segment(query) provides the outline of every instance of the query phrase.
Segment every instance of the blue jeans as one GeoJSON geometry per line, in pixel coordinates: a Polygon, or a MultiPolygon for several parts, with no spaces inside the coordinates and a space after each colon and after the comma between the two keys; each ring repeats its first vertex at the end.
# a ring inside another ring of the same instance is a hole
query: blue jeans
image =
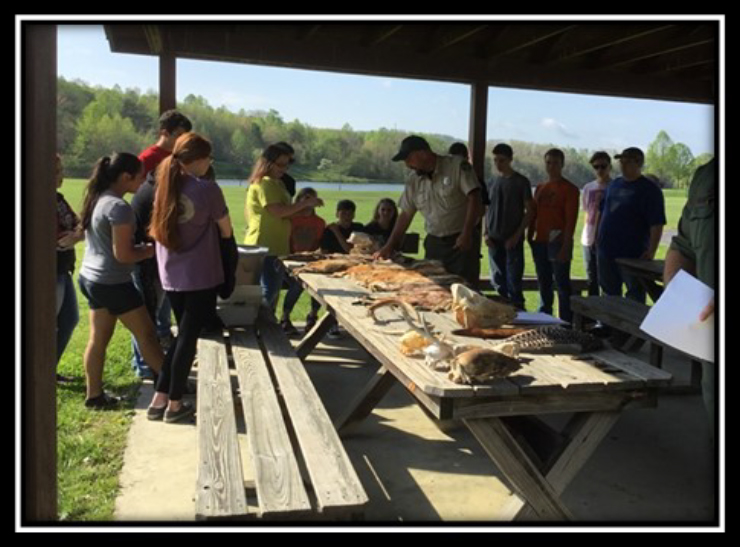
{"type": "Polygon", "coordinates": [[[595,244],[589,246],[585,245],[582,246],[583,251],[584,267],[586,271],[588,280],[588,296],[599,296],[600,292],[599,287],[597,260],[597,246],[595,244]]]}
{"type": "Polygon", "coordinates": [[[532,242],[531,245],[533,258],[535,263],[540,295],[540,305],[538,311],[552,315],[554,298],[553,279],[558,292],[559,314],[560,319],[568,322],[572,322],[572,314],[570,304],[570,298],[572,291],[570,280],[571,259],[563,263],[553,259],[559,249],[548,243],[532,242]]]}
{"type": "Polygon", "coordinates": [[[70,340],[75,328],[79,321],[79,312],[75,289],[71,274],[67,273],[57,275],[56,286],[56,307],[57,329],[57,364],[58,364],[70,340]]]}
{"type": "MultiPolygon", "coordinates": [[[[282,320],[289,320],[293,309],[298,300],[303,292],[302,283],[292,276],[286,276],[288,287],[283,303],[283,311],[282,320]]],[[[319,302],[312,298],[311,299],[311,313],[316,316],[321,306],[319,302]]]]}
{"type": "MultiPolygon", "coordinates": [[[[171,336],[171,316],[172,308],[160,281],[157,278],[156,285],[156,312],[155,323],[156,333],[159,338],[171,336]]],[[[138,377],[143,378],[153,378],[153,373],[144,360],[140,352],[136,339],[132,334],[131,338],[133,353],[131,364],[138,377]]],[[[145,294],[142,285],[138,269],[135,269],[132,278],[135,286],[144,297],[145,294]]]]}
{"type": "Polygon", "coordinates": [[[284,272],[282,264],[276,256],[267,256],[264,258],[260,280],[262,291],[262,297],[263,303],[267,306],[274,312],[276,308],[284,278],[284,272]]]}
{"type": "Polygon", "coordinates": [[[628,275],[624,275],[614,258],[607,256],[599,250],[597,264],[599,283],[604,294],[612,296],[622,296],[622,284],[626,284],[626,297],[644,304],[646,300],[646,292],[637,278],[628,275]]]}
{"type": "Polygon", "coordinates": [[[494,240],[494,247],[488,247],[490,273],[492,286],[503,297],[509,299],[516,307],[525,310],[525,302],[523,293],[522,280],[524,272],[524,237],[519,242],[514,248],[507,250],[504,241],[494,240]]]}

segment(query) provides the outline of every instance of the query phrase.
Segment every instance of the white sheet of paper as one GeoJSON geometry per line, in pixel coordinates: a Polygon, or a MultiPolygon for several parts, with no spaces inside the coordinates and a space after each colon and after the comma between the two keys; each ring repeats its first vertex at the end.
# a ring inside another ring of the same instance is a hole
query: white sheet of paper
{"type": "Polygon", "coordinates": [[[556,325],[565,324],[567,323],[558,318],[541,312],[522,312],[518,312],[516,318],[510,323],[513,325],[519,324],[530,325],[556,325]]]}
{"type": "Polygon", "coordinates": [[[646,316],[640,328],[655,338],[669,345],[705,361],[714,362],[714,314],[704,322],[699,321],[699,315],[714,296],[714,290],[681,269],[671,281],[659,299],[646,316]]]}

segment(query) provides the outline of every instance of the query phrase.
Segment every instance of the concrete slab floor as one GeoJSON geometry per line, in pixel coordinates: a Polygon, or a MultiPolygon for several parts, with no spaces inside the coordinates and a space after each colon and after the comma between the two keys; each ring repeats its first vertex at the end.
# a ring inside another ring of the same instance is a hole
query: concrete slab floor
{"type": "MultiPolygon", "coordinates": [[[[366,524],[493,522],[499,509],[510,499],[511,492],[494,465],[465,426],[453,423],[439,427],[425,414],[401,385],[395,386],[367,419],[343,436],[345,447],[370,499],[365,515],[366,524]]],[[[620,523],[706,524],[715,518],[716,484],[713,454],[702,401],[699,395],[661,395],[658,408],[626,410],[599,448],[564,493],[563,500],[580,523],[607,524],[620,523]]],[[[144,384],[129,436],[115,517],[118,521],[194,521],[197,439],[194,423],[174,425],[146,421],[145,410],[151,398],[151,384],[144,384]]],[[[367,363],[368,355],[347,336],[318,346],[307,362],[307,369],[331,417],[338,416],[375,371],[377,365],[367,363]]],[[[686,380],[689,362],[678,362],[668,354],[666,368],[686,380]]],[[[551,425],[564,425],[564,417],[556,416],[547,419],[551,425]]]]}

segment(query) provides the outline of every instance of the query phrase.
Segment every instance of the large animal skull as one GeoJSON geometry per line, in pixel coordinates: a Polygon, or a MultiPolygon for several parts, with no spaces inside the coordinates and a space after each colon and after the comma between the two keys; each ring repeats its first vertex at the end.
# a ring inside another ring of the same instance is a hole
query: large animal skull
{"type": "Polygon", "coordinates": [[[512,306],[492,300],[476,292],[461,284],[452,284],[451,289],[453,300],[452,309],[458,323],[466,328],[493,328],[509,323],[516,318],[516,309],[512,306]]]}

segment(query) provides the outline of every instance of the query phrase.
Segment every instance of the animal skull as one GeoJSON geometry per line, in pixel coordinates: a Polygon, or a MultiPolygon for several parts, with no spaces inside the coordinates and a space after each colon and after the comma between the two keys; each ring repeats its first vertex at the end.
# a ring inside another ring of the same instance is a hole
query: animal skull
{"type": "Polygon", "coordinates": [[[504,324],[510,323],[516,316],[516,309],[512,306],[492,300],[476,292],[461,284],[452,284],[451,289],[453,300],[452,309],[458,323],[466,328],[482,328],[499,327],[504,324]]]}
{"type": "Polygon", "coordinates": [[[456,383],[480,383],[508,376],[520,368],[518,357],[519,344],[503,344],[496,349],[477,347],[464,344],[450,344],[434,336],[429,329],[422,314],[403,301],[389,299],[373,306],[370,313],[375,320],[374,311],[383,306],[391,306],[398,307],[411,329],[402,337],[401,350],[404,355],[409,355],[421,350],[425,356],[425,364],[436,371],[448,372],[449,379],[456,383]],[[422,326],[418,327],[412,319],[412,313],[416,314],[422,326]]]}
{"type": "Polygon", "coordinates": [[[518,359],[489,348],[475,348],[462,352],[451,361],[451,369],[448,375],[449,379],[456,383],[463,383],[468,384],[479,383],[507,377],[521,367],[518,359]]]}

